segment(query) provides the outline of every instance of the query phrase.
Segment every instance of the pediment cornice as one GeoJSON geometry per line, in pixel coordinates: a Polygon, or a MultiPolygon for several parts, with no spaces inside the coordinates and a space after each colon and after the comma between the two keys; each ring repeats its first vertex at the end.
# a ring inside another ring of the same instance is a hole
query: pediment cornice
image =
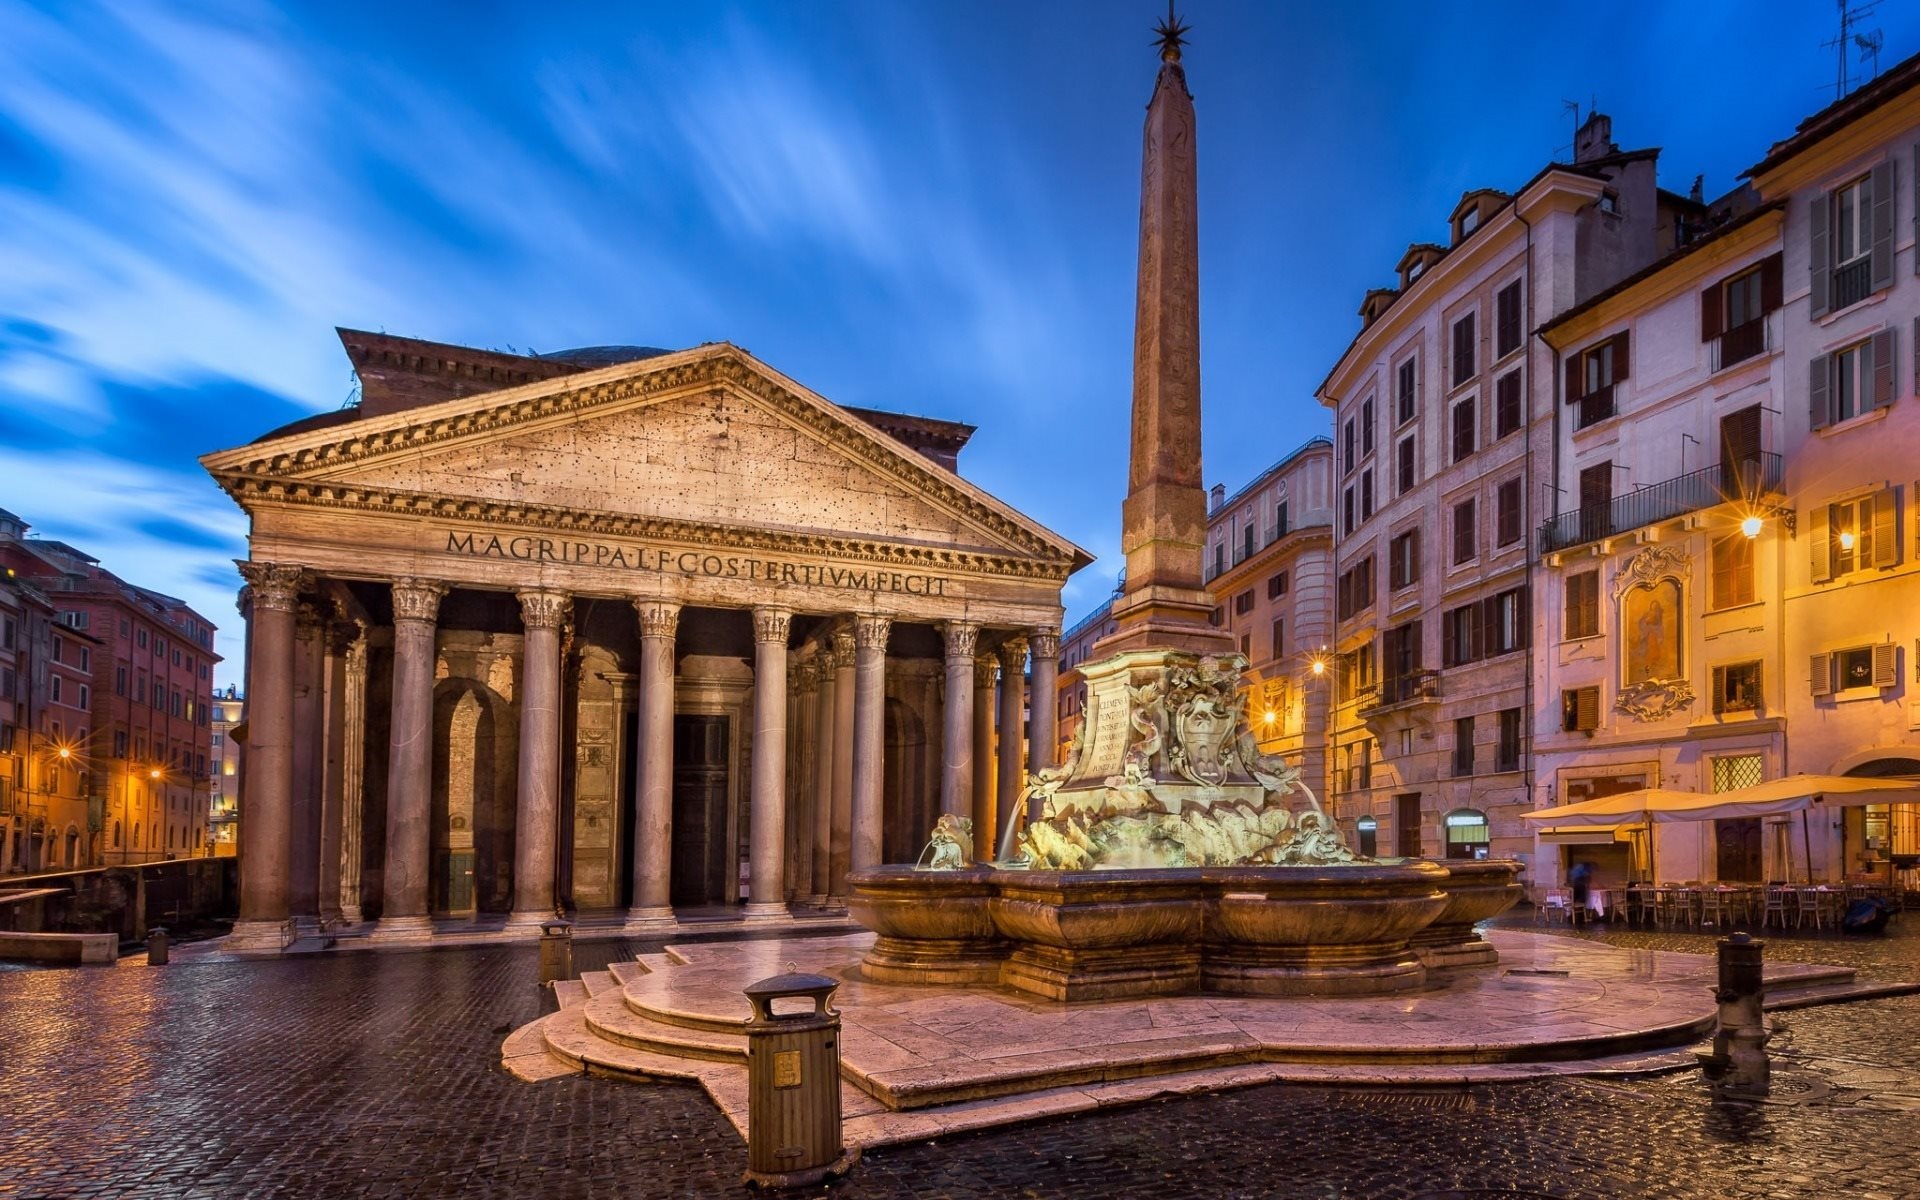
{"type": "MultiPolygon", "coordinates": [[[[612,526],[631,525],[638,531],[660,524],[652,519],[451,497],[413,496],[334,479],[356,465],[499,434],[543,420],[587,415],[644,400],[652,400],[723,387],[762,403],[876,472],[897,478],[922,497],[954,513],[1006,546],[1012,555],[974,555],[964,551],[925,551],[1013,563],[1027,556],[1070,571],[1092,560],[1084,551],[951,473],[894,442],[730,344],[720,343],[672,355],[452,401],[271,440],[205,456],[201,463],[240,504],[269,497],[288,503],[319,503],[515,520],[514,512],[547,514],[533,523],[549,528],[620,532],[612,526]]],[[[877,548],[891,545],[880,541],[769,530],[764,535],[776,539],[808,538],[877,548]]]]}

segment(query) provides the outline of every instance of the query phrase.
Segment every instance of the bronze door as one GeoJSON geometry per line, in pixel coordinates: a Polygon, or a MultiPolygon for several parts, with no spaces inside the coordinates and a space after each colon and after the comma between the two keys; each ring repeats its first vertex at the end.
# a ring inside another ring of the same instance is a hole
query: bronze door
{"type": "Polygon", "coordinates": [[[673,852],[670,898],[675,907],[723,904],[727,899],[727,804],[729,777],[729,720],[723,715],[677,714],[674,719],[673,808],[673,852]]]}

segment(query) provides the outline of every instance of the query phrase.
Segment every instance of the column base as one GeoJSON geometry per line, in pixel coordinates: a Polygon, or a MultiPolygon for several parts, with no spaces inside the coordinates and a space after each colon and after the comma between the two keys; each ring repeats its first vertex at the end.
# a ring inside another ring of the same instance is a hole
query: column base
{"type": "Polygon", "coordinates": [[[295,939],[291,921],[281,920],[240,920],[235,922],[225,942],[227,952],[238,954],[263,954],[278,955],[295,939]]]}
{"type": "Polygon", "coordinates": [[[509,913],[502,930],[508,933],[540,935],[543,924],[557,919],[550,909],[535,909],[537,910],[515,911],[509,913]]]}
{"type": "Polygon", "coordinates": [[[824,893],[812,893],[803,898],[801,902],[813,907],[818,908],[825,907],[828,901],[828,896],[824,893]]]}
{"type": "Polygon", "coordinates": [[[370,935],[370,940],[381,942],[416,942],[430,939],[434,932],[433,920],[427,916],[397,916],[380,918],[370,935]]]}
{"type": "Polygon", "coordinates": [[[748,923],[762,923],[772,921],[783,921],[791,919],[791,912],[785,902],[771,902],[757,903],[749,902],[744,907],[744,920],[748,923]]]}
{"type": "Polygon", "coordinates": [[[365,921],[361,907],[356,904],[342,904],[340,918],[344,923],[356,925],[365,921]]]}
{"type": "Polygon", "coordinates": [[[653,933],[678,930],[679,924],[671,906],[632,907],[628,912],[622,932],[635,933],[653,933]]]}

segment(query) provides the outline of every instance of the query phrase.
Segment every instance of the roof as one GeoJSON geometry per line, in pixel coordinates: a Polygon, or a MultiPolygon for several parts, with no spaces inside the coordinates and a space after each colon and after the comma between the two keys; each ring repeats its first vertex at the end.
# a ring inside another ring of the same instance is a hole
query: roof
{"type": "Polygon", "coordinates": [[[1567,310],[1540,326],[1536,332],[1542,334],[1559,327],[1600,306],[1643,281],[1659,274],[1681,261],[1767,215],[1785,209],[1786,201],[1781,200],[1759,206],[1725,223],[1706,235],[1692,241],[1567,310]]]}
{"type": "Polygon", "coordinates": [[[1900,62],[1873,81],[1802,120],[1793,135],[1772,145],[1763,159],[1742,173],[1741,178],[1750,178],[1771,170],[1839,130],[1847,124],[1872,111],[1920,83],[1920,53],[1900,62]]]}
{"type": "Polygon", "coordinates": [[[1253,479],[1222,501],[1214,511],[1223,511],[1231,507],[1266,480],[1291,462],[1312,450],[1322,446],[1330,452],[1334,446],[1331,438],[1323,435],[1314,435],[1294,450],[1256,475],[1253,479]]]}

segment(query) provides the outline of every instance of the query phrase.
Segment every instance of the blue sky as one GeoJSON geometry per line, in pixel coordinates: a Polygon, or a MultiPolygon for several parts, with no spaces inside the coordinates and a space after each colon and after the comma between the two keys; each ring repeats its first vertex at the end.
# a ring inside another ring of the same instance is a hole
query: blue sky
{"type": "MultiPolygon", "coordinates": [[[[1101,556],[1068,590],[1070,618],[1100,600],[1118,567],[1118,507],[1124,488],[1141,120],[1155,69],[1152,3],[1083,3],[489,4],[29,4],[0,0],[0,506],[91,551],[129,579],[186,597],[222,627],[223,681],[240,679],[232,558],[244,555],[245,521],[199,470],[195,457],[348,398],[352,383],[335,324],[523,351],[619,341],[678,347],[730,339],[832,399],[977,423],[962,472],[1101,556]]],[[[1443,240],[1446,213],[1469,187],[1514,187],[1571,145],[1567,100],[1598,101],[1624,147],[1662,146],[1662,185],[1716,194],[1834,92],[1830,1],[1579,5],[1252,4],[1191,0],[1188,70],[1198,107],[1206,476],[1233,488],[1325,426],[1311,391],[1354,333],[1363,289],[1387,282],[1408,241],[1443,240]]],[[[1885,66],[1920,48],[1920,6],[1888,4],[1869,23],[1885,31],[1885,66]]]]}

